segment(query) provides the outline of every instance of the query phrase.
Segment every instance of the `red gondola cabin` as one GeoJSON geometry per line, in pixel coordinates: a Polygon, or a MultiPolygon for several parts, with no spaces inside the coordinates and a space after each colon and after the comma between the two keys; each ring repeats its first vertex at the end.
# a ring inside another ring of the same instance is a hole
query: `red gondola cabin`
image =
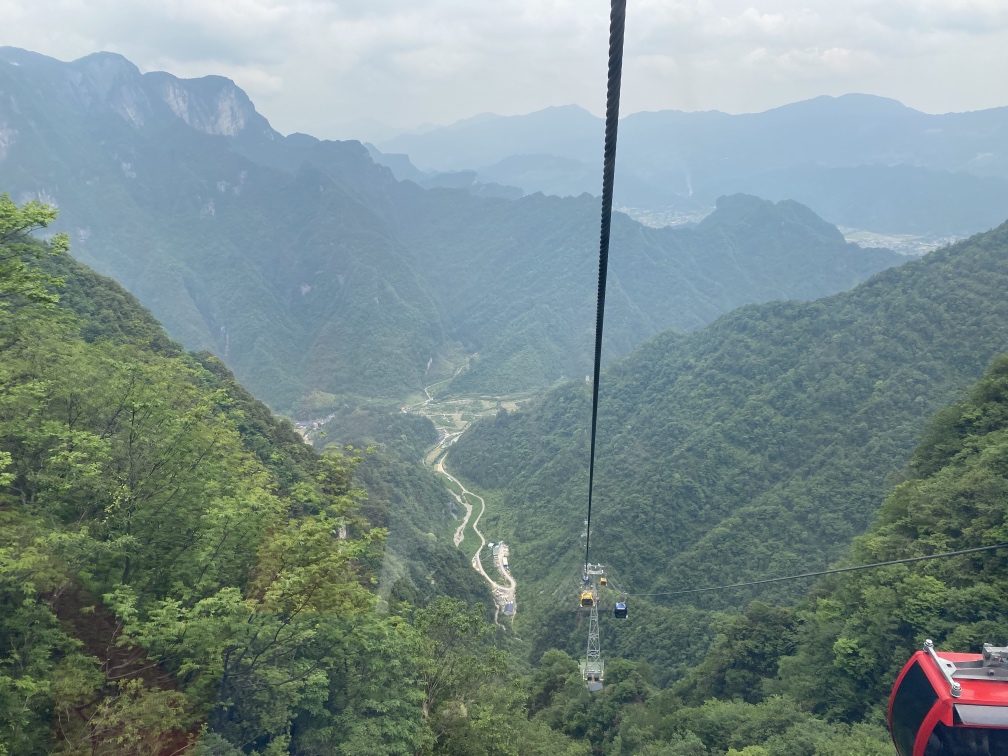
{"type": "Polygon", "coordinates": [[[902,756],[994,756],[1008,753],[1008,647],[997,649],[985,643],[982,654],[936,652],[929,639],[923,650],[915,653],[899,674],[890,697],[888,716],[890,729],[898,754],[902,756]]]}

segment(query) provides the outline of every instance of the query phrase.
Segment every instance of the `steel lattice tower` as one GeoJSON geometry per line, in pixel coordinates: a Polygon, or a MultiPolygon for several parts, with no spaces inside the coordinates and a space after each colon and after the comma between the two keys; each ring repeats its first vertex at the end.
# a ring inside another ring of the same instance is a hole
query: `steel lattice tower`
{"type": "Polygon", "coordinates": [[[591,608],[589,626],[586,657],[586,669],[592,669],[599,664],[601,657],[600,648],[598,618],[598,606],[596,601],[591,608]]]}
{"type": "Polygon", "coordinates": [[[601,658],[599,636],[598,613],[598,604],[597,599],[590,611],[588,642],[585,659],[581,664],[583,677],[590,691],[597,691],[603,688],[604,662],[601,658]]]}
{"type": "Polygon", "coordinates": [[[591,591],[592,601],[590,609],[588,639],[585,660],[581,665],[583,676],[590,690],[601,690],[604,671],[604,662],[601,657],[598,617],[599,593],[597,585],[593,582],[591,578],[599,578],[605,574],[602,564],[587,564],[582,584],[591,591]]]}

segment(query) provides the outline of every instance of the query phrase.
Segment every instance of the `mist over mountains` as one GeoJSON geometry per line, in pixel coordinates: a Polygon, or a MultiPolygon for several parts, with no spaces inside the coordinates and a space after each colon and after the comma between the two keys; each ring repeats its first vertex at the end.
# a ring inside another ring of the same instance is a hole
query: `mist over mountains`
{"type": "MultiPolygon", "coordinates": [[[[663,111],[634,113],[621,119],[615,203],[644,210],[694,212],[711,207],[719,195],[746,192],[773,200],[794,199],[807,205],[833,224],[878,232],[938,236],[971,234],[997,226],[1008,212],[1008,108],[933,115],[907,108],[893,99],[854,94],[834,98],[824,96],[759,113],[735,115],[714,111],[700,112],[663,111]]],[[[509,118],[487,114],[419,134],[405,134],[376,144],[383,153],[405,153],[418,168],[440,171],[472,169],[482,181],[518,186],[529,192],[568,194],[596,191],[602,162],[597,147],[604,129],[603,120],[576,106],[563,106],[509,118]]]]}
{"type": "MultiPolygon", "coordinates": [[[[0,165],[6,186],[18,200],[34,197],[59,204],[61,228],[71,231],[78,258],[126,285],[188,348],[213,350],[256,393],[278,409],[294,411],[310,396],[316,409],[350,396],[397,399],[452,371],[463,355],[476,355],[452,385],[458,390],[499,393],[537,389],[590,372],[598,204],[589,194],[564,199],[536,194],[513,200],[466,188],[422,188],[412,181],[398,181],[357,142],[323,142],[300,133],[284,137],[273,130],[235,83],[219,77],[183,81],[165,73],[143,74],[123,57],[102,52],[68,64],[10,47],[0,50],[0,165]]],[[[607,359],[621,355],[664,328],[693,329],[742,303],[781,298],[815,298],[850,286],[901,259],[889,252],[847,245],[836,229],[793,201],[774,204],[751,197],[730,197],[703,223],[692,229],[651,229],[620,215],[614,225],[607,359]]]]}

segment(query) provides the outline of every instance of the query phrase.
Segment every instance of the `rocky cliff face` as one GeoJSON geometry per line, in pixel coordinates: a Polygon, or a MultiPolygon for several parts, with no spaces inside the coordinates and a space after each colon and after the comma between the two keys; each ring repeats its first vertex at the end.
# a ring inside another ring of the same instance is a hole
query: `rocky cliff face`
{"type": "Polygon", "coordinates": [[[0,121],[0,160],[3,160],[7,155],[10,148],[14,143],[17,133],[15,129],[9,128],[5,122],[0,121]]]}
{"type": "Polygon", "coordinates": [[[103,109],[111,109],[133,125],[142,126],[150,117],[153,108],[141,85],[142,75],[137,67],[122,56],[110,53],[97,53],[78,60],[59,71],[61,88],[65,96],[86,111],[99,111],[103,109]]]}
{"type": "MultiPolygon", "coordinates": [[[[259,114],[246,94],[231,80],[216,75],[194,79],[181,79],[164,72],[143,73],[129,60],[115,53],[100,52],[66,63],[12,47],[0,47],[0,64],[15,67],[31,65],[41,80],[36,83],[42,88],[59,92],[64,103],[79,111],[98,116],[111,110],[136,128],[143,128],[174,118],[205,134],[234,137],[248,130],[271,141],[277,136],[264,117],[259,114]]],[[[4,157],[15,130],[8,124],[18,113],[18,96],[13,92],[4,93],[0,77],[0,160],[4,157]]]]}
{"type": "Polygon", "coordinates": [[[183,80],[162,72],[145,75],[145,82],[156,96],[169,107],[174,114],[188,125],[204,133],[225,136],[236,136],[250,125],[265,126],[269,133],[274,133],[262,116],[257,113],[247,94],[232,81],[223,77],[212,76],[191,80],[183,80]]]}

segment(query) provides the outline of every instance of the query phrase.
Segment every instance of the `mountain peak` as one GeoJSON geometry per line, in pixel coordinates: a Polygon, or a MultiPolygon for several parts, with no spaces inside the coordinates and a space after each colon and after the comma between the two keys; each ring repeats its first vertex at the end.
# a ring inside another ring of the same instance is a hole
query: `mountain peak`
{"type": "Polygon", "coordinates": [[[77,67],[100,67],[104,68],[113,67],[136,74],[140,73],[136,65],[131,62],[124,56],[118,53],[107,51],[99,51],[81,57],[71,62],[71,65],[77,67]]]}
{"type": "Polygon", "coordinates": [[[277,136],[264,117],[258,113],[248,95],[231,79],[221,76],[181,79],[165,72],[142,73],[137,66],[121,54],[105,51],[93,53],[69,62],[13,47],[0,47],[0,61],[41,72],[56,86],[56,91],[75,108],[94,113],[110,109],[137,128],[142,127],[154,120],[176,117],[198,131],[208,134],[232,137],[244,132],[252,125],[256,139],[264,137],[272,141],[277,136]]]}
{"type": "Polygon", "coordinates": [[[833,117],[838,113],[847,118],[859,118],[876,115],[888,115],[919,112],[895,99],[881,96],[861,93],[849,93],[839,96],[823,95],[773,108],[764,112],[781,114],[786,113],[817,114],[828,117],[833,117]]]}
{"type": "Polygon", "coordinates": [[[247,94],[230,79],[220,76],[208,76],[195,79],[180,79],[164,72],[154,72],[145,75],[145,79],[152,84],[157,97],[167,105],[173,113],[188,125],[204,133],[227,136],[235,136],[254,120],[262,119],[247,94]]]}
{"type": "Polygon", "coordinates": [[[69,94],[87,109],[103,106],[110,108],[126,120],[138,126],[143,124],[150,117],[151,106],[148,98],[141,85],[142,75],[136,66],[120,54],[109,52],[99,52],[85,56],[65,65],[68,74],[69,94]]]}

